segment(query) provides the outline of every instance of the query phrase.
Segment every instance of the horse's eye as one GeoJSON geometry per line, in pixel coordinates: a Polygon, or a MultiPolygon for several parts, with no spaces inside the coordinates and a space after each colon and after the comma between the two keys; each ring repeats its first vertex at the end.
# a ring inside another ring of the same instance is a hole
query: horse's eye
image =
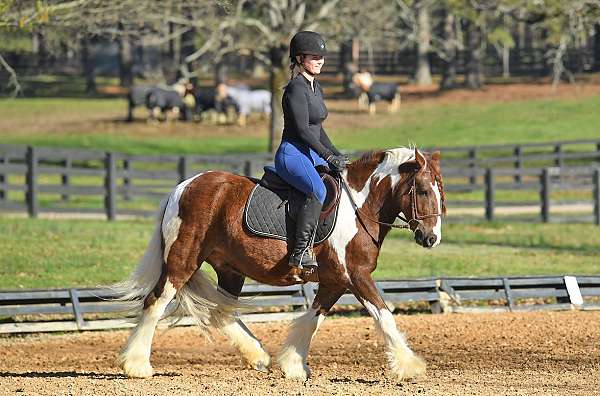
{"type": "Polygon", "coordinates": [[[422,196],[426,196],[428,195],[428,191],[426,190],[419,190],[417,191],[418,195],[422,196]]]}

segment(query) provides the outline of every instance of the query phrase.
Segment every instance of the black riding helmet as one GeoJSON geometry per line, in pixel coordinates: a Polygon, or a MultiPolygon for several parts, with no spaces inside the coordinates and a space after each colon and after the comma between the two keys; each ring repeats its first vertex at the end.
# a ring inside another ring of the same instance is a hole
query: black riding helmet
{"type": "Polygon", "coordinates": [[[291,40],[290,45],[290,58],[294,58],[298,55],[304,54],[325,56],[326,52],[325,43],[324,39],[318,33],[311,31],[302,31],[295,34],[291,40]]]}

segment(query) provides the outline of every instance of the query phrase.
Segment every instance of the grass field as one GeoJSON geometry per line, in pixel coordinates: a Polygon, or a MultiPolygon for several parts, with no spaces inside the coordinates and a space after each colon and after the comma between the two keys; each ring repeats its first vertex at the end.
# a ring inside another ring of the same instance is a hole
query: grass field
{"type": "MultiPolygon", "coordinates": [[[[432,250],[426,250],[413,243],[407,231],[393,231],[384,243],[375,277],[379,279],[390,279],[437,276],[471,276],[533,274],[600,274],[600,228],[590,225],[502,224],[501,223],[467,225],[451,224],[445,225],[442,245],[432,250]]],[[[135,266],[137,259],[143,252],[153,227],[153,222],[148,220],[111,222],[90,220],[34,220],[10,218],[1,216],[0,227],[3,231],[0,235],[0,289],[71,287],[93,286],[115,282],[127,276],[135,266]]]]}
{"type": "MultiPolygon", "coordinates": [[[[330,115],[325,124],[326,129],[337,146],[346,150],[362,150],[400,146],[414,143],[418,146],[449,146],[550,141],[555,140],[597,138],[600,119],[600,85],[591,84],[581,87],[564,85],[553,95],[548,85],[491,85],[484,91],[474,93],[462,90],[421,95],[407,93],[401,111],[396,114],[387,114],[383,104],[375,117],[356,111],[356,102],[348,100],[327,100],[330,115]]],[[[66,147],[81,147],[141,154],[188,153],[229,153],[266,151],[268,121],[257,117],[251,118],[246,128],[234,126],[186,123],[148,125],[140,119],[146,114],[140,108],[137,122],[125,124],[126,103],[124,99],[115,97],[102,99],[48,98],[0,99],[0,143],[11,143],[66,147]]],[[[332,85],[331,90],[336,91],[340,88],[332,85]]]]}

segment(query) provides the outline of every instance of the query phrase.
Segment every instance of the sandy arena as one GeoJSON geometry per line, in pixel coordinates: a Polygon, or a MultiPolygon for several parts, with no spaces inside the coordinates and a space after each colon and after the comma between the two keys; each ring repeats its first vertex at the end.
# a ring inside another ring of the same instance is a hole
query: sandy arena
{"type": "MultiPolygon", "coordinates": [[[[548,312],[509,314],[469,314],[396,316],[397,325],[406,332],[410,345],[429,363],[426,376],[410,382],[397,383],[386,370],[382,340],[376,332],[371,318],[328,318],[314,338],[309,357],[313,378],[307,383],[284,380],[277,365],[268,375],[245,368],[238,354],[219,334],[212,343],[205,341],[196,328],[177,328],[157,333],[151,360],[157,374],[150,380],[126,379],[113,364],[118,350],[126,339],[127,331],[90,332],[79,334],[45,335],[0,338],[0,394],[15,395],[175,395],[183,394],[220,395],[318,395],[325,394],[348,395],[390,395],[394,394],[453,395],[600,395],[600,312],[548,312]]],[[[273,354],[282,343],[287,330],[287,323],[262,323],[249,326],[262,341],[268,351],[273,354]]]]}

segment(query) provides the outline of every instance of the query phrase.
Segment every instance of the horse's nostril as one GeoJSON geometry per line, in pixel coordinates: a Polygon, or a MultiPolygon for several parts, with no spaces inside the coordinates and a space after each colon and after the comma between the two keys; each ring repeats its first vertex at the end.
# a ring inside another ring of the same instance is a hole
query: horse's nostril
{"type": "Polygon", "coordinates": [[[426,243],[427,247],[432,247],[435,243],[437,239],[437,236],[435,235],[431,235],[426,239],[426,243]]]}
{"type": "Polygon", "coordinates": [[[423,240],[423,236],[424,236],[422,231],[418,229],[414,231],[415,240],[419,243],[421,243],[423,240]]]}

